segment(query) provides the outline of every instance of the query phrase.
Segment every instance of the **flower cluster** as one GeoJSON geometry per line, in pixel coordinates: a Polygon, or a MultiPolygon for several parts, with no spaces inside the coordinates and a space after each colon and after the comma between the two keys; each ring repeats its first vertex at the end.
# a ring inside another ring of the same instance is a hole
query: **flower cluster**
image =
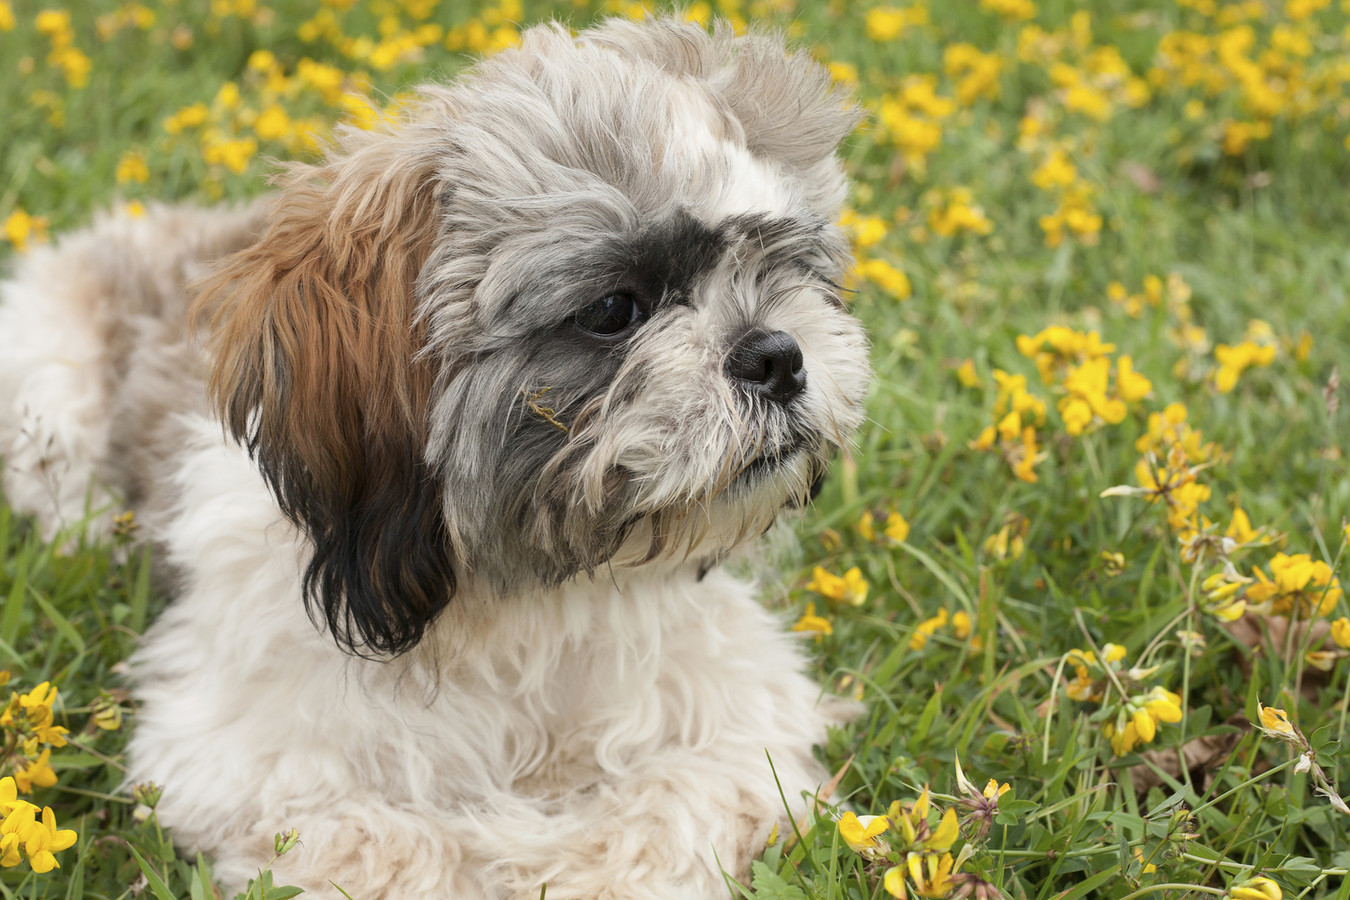
{"type": "Polygon", "coordinates": [[[911,804],[892,803],[884,815],[857,815],[851,811],[844,812],[837,821],[838,835],[871,872],[878,873],[883,890],[892,897],[906,900],[911,894],[925,898],[1003,897],[1002,893],[978,876],[959,871],[974,848],[969,842],[955,858],[951,852],[962,833],[957,807],[967,810],[966,822],[972,827],[972,840],[982,840],[998,811],[999,801],[1011,788],[992,779],[983,790],[976,789],[965,777],[957,762],[957,782],[960,793],[956,805],[949,806],[938,817],[927,786],[911,804]]]}
{"type": "MultiPolygon", "coordinates": [[[[57,776],[50,763],[52,749],[66,746],[68,729],[56,724],[53,707],[59,704],[58,691],[46,681],[25,693],[14,692],[0,714],[0,737],[3,741],[0,764],[9,774],[0,779],[0,866],[8,868],[19,864],[26,858],[35,872],[44,873],[59,866],[54,854],[73,845],[77,834],[70,830],[58,830],[52,808],[41,808],[17,797],[57,783],[57,776]]],[[[0,686],[11,678],[7,671],[0,671],[0,686]]]]}
{"type": "Polygon", "coordinates": [[[971,445],[975,449],[986,450],[998,447],[1013,473],[1019,480],[1030,483],[1039,481],[1034,468],[1041,458],[1037,438],[1036,428],[1045,423],[1046,407],[1043,400],[1029,391],[1025,376],[996,369],[993,374],[997,387],[997,394],[993,409],[994,425],[987,426],[971,445]]]}
{"type": "Polygon", "coordinates": [[[1138,746],[1153,742],[1160,725],[1180,722],[1183,717],[1181,696],[1159,685],[1145,685],[1158,672],[1158,668],[1124,668],[1126,652],[1120,645],[1109,643],[1103,646],[1100,659],[1091,651],[1073,649],[1066,655],[1066,664],[1073,668],[1074,676],[1066,685],[1066,692],[1071,699],[1100,705],[1100,711],[1092,716],[1093,721],[1101,723],[1102,734],[1107,738],[1116,756],[1126,755],[1138,746]]]}
{"type": "Polygon", "coordinates": [[[54,854],[74,845],[78,836],[74,830],[58,829],[54,811],[49,807],[38,808],[33,804],[18,798],[19,789],[13,777],[0,778],[0,814],[4,818],[0,825],[0,866],[10,868],[18,865],[26,858],[34,872],[42,874],[60,866],[54,854]]]}
{"type": "MultiPolygon", "coordinates": [[[[10,699],[0,714],[0,725],[5,741],[0,764],[12,771],[16,783],[22,792],[30,794],[35,787],[47,787],[57,783],[57,777],[50,765],[51,749],[66,746],[68,729],[54,723],[53,706],[59,702],[58,691],[46,681],[26,693],[12,692],[10,699]]],[[[8,672],[0,672],[0,684],[6,683],[10,677],[8,672]]]]}

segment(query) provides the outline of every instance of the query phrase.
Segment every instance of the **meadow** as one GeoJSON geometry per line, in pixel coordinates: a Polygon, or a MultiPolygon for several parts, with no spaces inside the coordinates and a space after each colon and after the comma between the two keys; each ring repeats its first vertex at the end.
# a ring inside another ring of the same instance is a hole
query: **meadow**
{"type": "MultiPolygon", "coordinates": [[[[979,0],[912,2],[721,0],[687,4],[684,16],[783,28],[856,91],[869,116],[842,151],[854,185],[843,221],[859,258],[850,301],[870,331],[876,377],[867,424],[811,509],[779,532],[763,598],[813,647],[815,672],[826,689],[861,700],[867,712],[819,751],[834,775],[804,820],[765,838],[764,856],[728,896],[777,900],[1141,897],[1350,897],[1350,785],[1341,787],[1350,696],[1350,605],[1343,596],[1350,493],[1339,364],[1350,356],[1350,0],[979,0]]],[[[145,0],[0,0],[0,257],[0,263],[114,205],[242,200],[263,191],[274,160],[312,155],[334,121],[370,126],[407,90],[512,44],[524,24],[555,16],[579,27],[600,14],[646,15],[639,3],[410,0],[145,0]]],[[[0,719],[0,896],[213,899],[209,859],[179,857],[155,818],[156,786],[122,786],[121,753],[137,715],[119,675],[160,605],[129,509],[110,543],[44,542],[25,518],[0,505],[0,664],[10,697],[0,719]]],[[[251,897],[294,896],[261,872],[251,897]]],[[[297,835],[280,834],[275,851],[295,852],[297,835]]]]}

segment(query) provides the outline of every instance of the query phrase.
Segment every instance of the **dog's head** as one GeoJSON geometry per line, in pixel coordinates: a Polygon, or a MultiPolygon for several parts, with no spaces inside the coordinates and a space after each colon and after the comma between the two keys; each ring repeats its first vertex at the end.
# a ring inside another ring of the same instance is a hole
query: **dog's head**
{"type": "Polygon", "coordinates": [[[500,593],[520,593],[598,569],[712,559],[767,528],[782,507],[803,502],[822,476],[828,455],[858,427],[868,373],[865,338],[839,298],[849,250],[834,223],[846,186],[834,151],[858,118],[821,66],[770,37],[733,35],[667,20],[642,24],[616,21],[574,37],[558,26],[540,26],[451,86],[433,86],[383,131],[343,131],[324,163],[289,169],[259,242],[227,260],[203,288],[199,303],[213,356],[211,390],[226,428],[252,452],[284,512],[304,529],[315,546],[305,577],[306,596],[340,643],[359,652],[396,653],[413,646],[466,578],[500,593]]]}

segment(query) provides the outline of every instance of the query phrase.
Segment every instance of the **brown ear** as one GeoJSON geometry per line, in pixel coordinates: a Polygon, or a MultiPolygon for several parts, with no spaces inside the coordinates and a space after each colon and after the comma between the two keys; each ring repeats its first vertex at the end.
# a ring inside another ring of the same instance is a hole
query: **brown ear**
{"type": "Polygon", "coordinates": [[[291,167],[273,201],[265,234],[253,246],[231,256],[203,285],[196,306],[197,321],[205,327],[211,356],[210,393],[225,428],[250,451],[285,514],[305,530],[315,548],[303,579],[311,615],[322,615],[336,641],[354,652],[398,653],[410,648],[448,601],[455,583],[446,552],[439,494],[422,456],[432,372],[418,357],[423,335],[415,322],[415,284],[436,234],[434,154],[390,134],[349,133],[324,165],[291,167]]]}

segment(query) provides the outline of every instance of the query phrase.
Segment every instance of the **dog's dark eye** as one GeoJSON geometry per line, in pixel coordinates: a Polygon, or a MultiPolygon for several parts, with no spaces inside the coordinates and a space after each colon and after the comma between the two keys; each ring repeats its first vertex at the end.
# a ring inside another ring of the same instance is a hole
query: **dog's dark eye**
{"type": "Polygon", "coordinates": [[[594,336],[609,337],[615,336],[624,332],[645,318],[645,313],[632,295],[625,293],[615,293],[604,297],[574,315],[574,323],[582,330],[594,336]]]}

